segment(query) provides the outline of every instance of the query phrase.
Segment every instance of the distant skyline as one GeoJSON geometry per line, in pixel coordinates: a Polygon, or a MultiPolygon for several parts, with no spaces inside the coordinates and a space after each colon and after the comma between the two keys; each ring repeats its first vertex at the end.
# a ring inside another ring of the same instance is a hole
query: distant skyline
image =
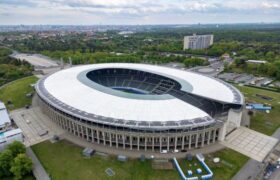
{"type": "Polygon", "coordinates": [[[49,0],[0,0],[0,25],[16,25],[20,24],[29,25],[51,24],[56,25],[103,25],[107,24],[116,25],[126,25],[165,24],[195,24],[200,23],[204,24],[227,23],[257,23],[264,22],[269,23],[280,22],[280,0],[200,0],[196,1],[192,0],[158,0],[154,1],[142,0],[49,0]]]}

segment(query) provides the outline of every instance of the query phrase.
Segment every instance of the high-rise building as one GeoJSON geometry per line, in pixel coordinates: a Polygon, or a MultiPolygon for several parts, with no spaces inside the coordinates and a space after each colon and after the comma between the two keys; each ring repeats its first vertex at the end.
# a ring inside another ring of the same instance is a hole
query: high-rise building
{"type": "Polygon", "coordinates": [[[193,34],[193,36],[185,36],[184,39],[184,50],[187,49],[203,49],[207,48],[213,44],[214,35],[199,35],[193,34]]]}

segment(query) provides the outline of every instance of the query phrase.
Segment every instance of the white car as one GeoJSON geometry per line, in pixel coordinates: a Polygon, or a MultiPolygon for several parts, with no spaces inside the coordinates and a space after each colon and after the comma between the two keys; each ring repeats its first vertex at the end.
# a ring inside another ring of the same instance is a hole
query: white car
{"type": "Polygon", "coordinates": [[[163,150],[159,153],[166,154],[168,151],[167,150],[163,150]]]}
{"type": "Polygon", "coordinates": [[[174,153],[178,153],[180,151],[178,149],[174,149],[173,152],[174,153]]]}

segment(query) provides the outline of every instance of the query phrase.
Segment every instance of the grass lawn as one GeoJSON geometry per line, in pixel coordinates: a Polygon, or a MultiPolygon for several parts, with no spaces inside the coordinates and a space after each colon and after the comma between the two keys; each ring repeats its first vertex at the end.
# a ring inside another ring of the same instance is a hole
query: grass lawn
{"type": "Polygon", "coordinates": [[[28,93],[33,92],[33,88],[29,85],[35,83],[38,79],[38,78],[34,76],[30,76],[22,79],[17,80],[0,89],[0,100],[4,102],[9,110],[17,109],[23,107],[28,104],[31,104],[31,98],[27,98],[26,95],[28,93]],[[6,105],[8,100],[11,100],[13,104],[13,106],[6,105]]]}
{"type": "Polygon", "coordinates": [[[225,149],[220,151],[206,155],[206,163],[214,173],[214,180],[227,180],[232,179],[232,178],[241,168],[249,159],[248,157],[230,149],[225,149]],[[220,162],[216,164],[213,162],[213,158],[215,157],[219,157],[220,158],[220,162]]]}
{"type": "Polygon", "coordinates": [[[116,160],[116,157],[108,157],[94,156],[90,159],[84,158],[81,154],[82,148],[72,144],[66,141],[62,141],[53,144],[48,141],[44,142],[31,147],[48,172],[53,180],[79,180],[77,179],[85,180],[112,179],[131,180],[129,179],[138,180],[136,179],[142,180],[149,179],[154,180],[158,179],[165,180],[180,180],[178,173],[175,169],[171,170],[156,170],[152,169],[151,162],[147,160],[144,162],[137,160],[130,160],[127,162],[120,162],[116,160]],[[112,177],[107,176],[105,172],[106,168],[111,168],[116,174],[112,177]]]}
{"type": "Polygon", "coordinates": [[[280,119],[279,121],[280,113],[280,93],[270,91],[261,89],[244,86],[237,86],[238,89],[242,91],[246,99],[246,102],[251,101],[261,103],[266,103],[271,104],[273,108],[269,114],[264,112],[257,111],[251,119],[250,126],[251,129],[255,130],[268,135],[272,135],[275,130],[280,127],[280,119]],[[256,94],[264,95],[273,98],[272,102],[267,100],[261,99],[262,98],[256,96],[256,94]]]}
{"type": "MultiPolygon", "coordinates": [[[[154,170],[151,165],[151,161],[147,160],[144,162],[137,160],[130,160],[124,163],[116,160],[116,157],[111,156],[109,157],[103,157],[95,155],[91,158],[84,158],[81,154],[82,148],[63,140],[53,144],[47,141],[32,146],[33,150],[53,180],[75,180],[80,179],[85,180],[114,179],[131,180],[129,179],[150,180],[162,179],[165,180],[180,180],[179,174],[175,169],[171,170],[154,170]],[[108,168],[112,168],[116,175],[110,178],[104,171],[108,168]]],[[[215,175],[215,179],[229,180],[242,166],[249,158],[231,150],[226,149],[206,156],[207,163],[213,171],[215,175]],[[227,165],[221,164],[217,165],[211,162],[212,157],[220,157],[223,161],[228,163],[227,165]],[[228,164],[232,164],[234,165],[229,167],[228,164]]],[[[180,159],[179,162],[184,172],[186,173],[186,168],[187,160],[180,159]]]]}

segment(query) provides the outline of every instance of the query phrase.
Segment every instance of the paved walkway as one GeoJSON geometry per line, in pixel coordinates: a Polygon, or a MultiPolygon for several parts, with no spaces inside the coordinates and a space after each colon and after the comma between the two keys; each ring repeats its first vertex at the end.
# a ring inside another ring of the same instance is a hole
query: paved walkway
{"type": "Polygon", "coordinates": [[[240,127],[226,137],[225,141],[222,142],[223,145],[243,154],[247,156],[260,162],[262,162],[264,159],[268,154],[274,147],[277,144],[278,140],[277,138],[271,137],[253,130],[244,127],[240,127]]]}
{"type": "MultiPolygon", "coordinates": [[[[250,159],[239,171],[233,178],[233,180],[242,180],[257,179],[257,176],[259,173],[263,168],[265,166],[264,163],[259,162],[253,159],[250,159]]],[[[280,171],[276,170],[272,175],[270,178],[272,180],[279,180],[280,178],[280,171]]],[[[274,132],[275,133],[271,136],[280,140],[280,128],[279,128],[274,132]]]]}
{"type": "Polygon", "coordinates": [[[11,112],[10,115],[13,119],[19,128],[23,131],[24,139],[24,143],[27,147],[41,142],[51,138],[54,135],[59,135],[63,133],[64,133],[64,131],[55,125],[51,124],[51,122],[47,116],[41,112],[40,108],[38,107],[33,107],[29,109],[19,109],[11,112]],[[41,131],[48,131],[48,133],[42,136],[39,135],[41,131]]]}
{"type": "Polygon", "coordinates": [[[28,156],[32,159],[33,165],[33,173],[36,179],[37,180],[50,180],[50,177],[49,176],[36,156],[30,147],[27,147],[27,152],[26,152],[28,156]]]}

